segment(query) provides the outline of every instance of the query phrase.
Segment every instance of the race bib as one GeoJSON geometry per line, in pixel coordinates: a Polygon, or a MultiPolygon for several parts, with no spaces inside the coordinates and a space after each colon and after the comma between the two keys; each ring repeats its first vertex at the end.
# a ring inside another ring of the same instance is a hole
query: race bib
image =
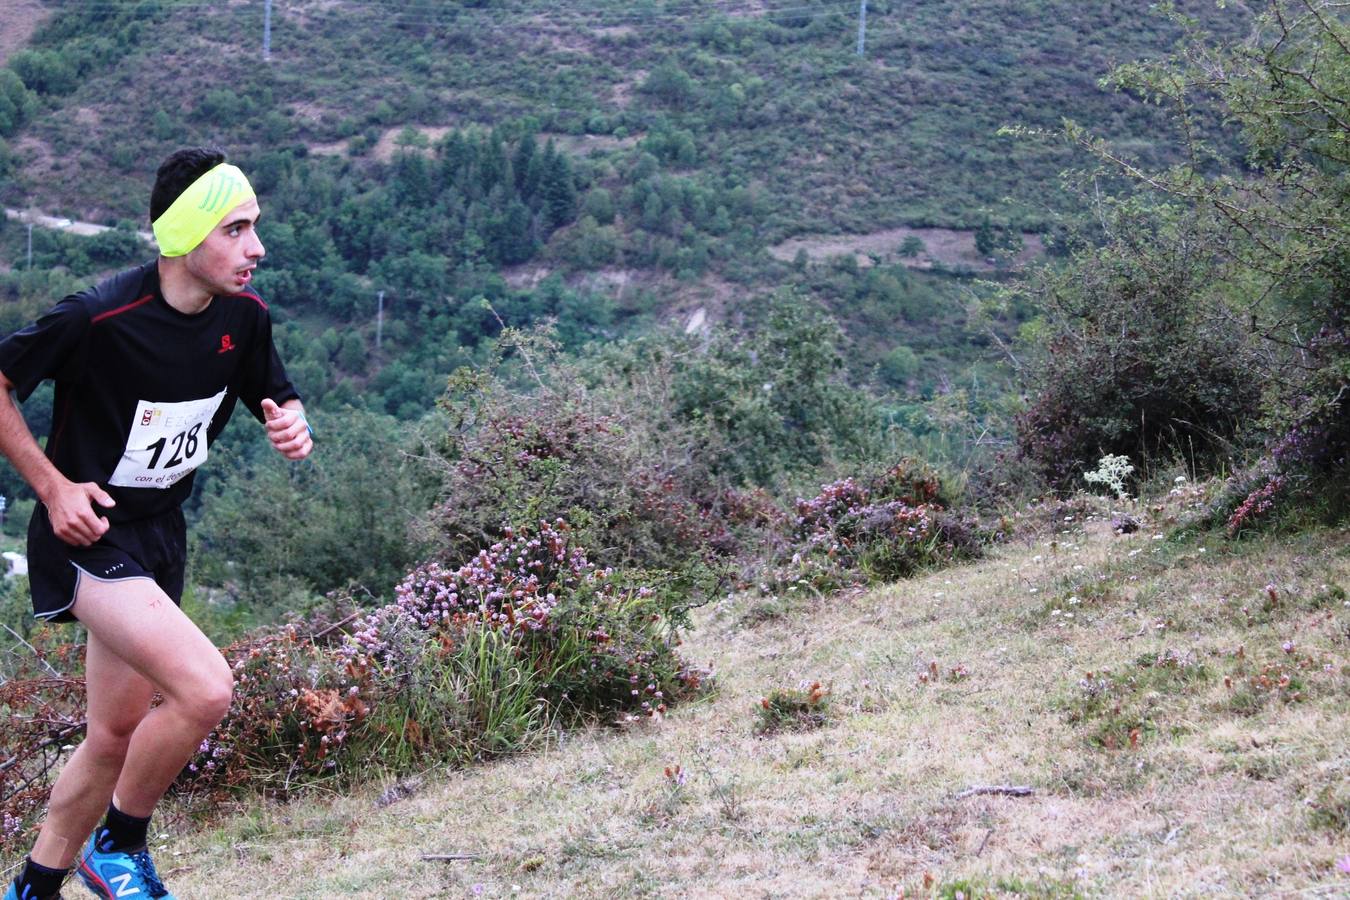
{"type": "Polygon", "coordinates": [[[189,474],[208,458],[207,433],[210,423],[227,393],[222,389],[216,396],[198,400],[170,403],[140,401],[132,422],[126,448],[108,484],[123,487],[168,488],[189,474]]]}

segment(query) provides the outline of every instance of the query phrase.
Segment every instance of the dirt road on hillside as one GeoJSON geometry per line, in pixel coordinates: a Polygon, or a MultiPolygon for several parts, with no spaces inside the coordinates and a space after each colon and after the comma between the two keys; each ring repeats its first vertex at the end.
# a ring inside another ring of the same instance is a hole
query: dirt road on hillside
{"type": "MultiPolygon", "coordinates": [[[[38,227],[62,231],[81,236],[92,236],[110,230],[110,227],[93,223],[71,220],[67,218],[47,215],[38,210],[29,209],[23,210],[6,207],[4,213],[6,218],[24,224],[31,224],[38,227]]],[[[147,242],[153,242],[153,235],[147,231],[137,231],[138,235],[147,242]]]]}
{"type": "MultiPolygon", "coordinates": [[[[1000,268],[998,263],[976,252],[974,230],[958,230],[942,228],[909,228],[904,227],[865,234],[851,235],[805,235],[785,241],[769,249],[770,254],[783,261],[792,261],[802,249],[812,262],[822,262],[834,257],[854,255],[860,267],[874,265],[874,257],[884,264],[901,263],[911,268],[930,269],[940,264],[943,268],[987,272],[1000,268]],[[898,252],[907,239],[914,236],[923,242],[923,250],[913,257],[901,257],[898,252]]],[[[1007,267],[1016,269],[1043,255],[1044,246],[1040,235],[1023,232],[1024,249],[1007,263],[1007,267]]]]}

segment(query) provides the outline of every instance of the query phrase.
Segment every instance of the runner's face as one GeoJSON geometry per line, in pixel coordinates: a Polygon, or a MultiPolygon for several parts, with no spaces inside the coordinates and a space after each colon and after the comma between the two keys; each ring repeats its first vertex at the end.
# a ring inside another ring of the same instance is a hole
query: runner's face
{"type": "Polygon", "coordinates": [[[256,227],[261,212],[256,198],[251,198],[230,211],[199,245],[184,257],[189,271],[202,286],[213,294],[236,294],[248,286],[258,262],[266,252],[258,237],[256,227]]]}

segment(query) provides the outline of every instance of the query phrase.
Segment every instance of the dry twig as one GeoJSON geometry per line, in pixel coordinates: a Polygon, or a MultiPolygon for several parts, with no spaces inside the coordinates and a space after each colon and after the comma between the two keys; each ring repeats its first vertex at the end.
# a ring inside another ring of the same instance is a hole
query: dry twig
{"type": "Polygon", "coordinates": [[[971,796],[978,795],[992,794],[1014,796],[1031,796],[1034,792],[1034,788],[1027,786],[1003,785],[993,785],[989,786],[974,786],[956,794],[954,799],[964,799],[971,796]]]}

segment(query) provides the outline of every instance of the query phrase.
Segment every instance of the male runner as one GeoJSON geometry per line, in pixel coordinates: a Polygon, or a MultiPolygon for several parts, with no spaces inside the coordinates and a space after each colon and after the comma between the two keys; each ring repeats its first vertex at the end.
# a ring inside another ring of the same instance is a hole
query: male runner
{"type": "Polygon", "coordinates": [[[0,448],[39,497],[27,537],[34,613],[45,621],[81,621],[86,631],[87,736],[65,765],[51,793],[47,816],[23,871],[9,887],[4,900],[57,898],[63,880],[78,860],[80,878],[100,898],[168,897],[147,851],[146,834],[152,809],[230,705],[234,678],[223,656],[178,607],[184,582],[185,528],[181,505],[191,492],[193,476],[239,400],[263,423],[273,446],[288,459],[304,459],[313,447],[302,404],[274,349],[267,307],[249,285],[264,250],[256,232],[260,208],[246,177],[213,147],[176,151],[159,168],[149,206],[160,257],[61,301],[37,322],[0,342],[0,448]],[[46,377],[55,380],[52,430],[43,453],[16,406],[46,377]],[[163,701],[150,710],[156,691],[163,701]]]}

